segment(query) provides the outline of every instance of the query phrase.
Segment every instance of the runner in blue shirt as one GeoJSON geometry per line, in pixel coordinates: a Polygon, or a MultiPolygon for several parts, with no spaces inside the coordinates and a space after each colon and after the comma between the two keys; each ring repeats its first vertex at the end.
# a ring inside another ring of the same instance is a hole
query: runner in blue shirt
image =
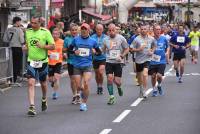
{"type": "MultiPolygon", "coordinates": [[[[75,104],[80,103],[80,94],[78,90],[77,92],[77,89],[74,76],[73,69],[72,61],[73,61],[74,54],[71,54],[67,53],[67,66],[68,72],[70,79],[70,84],[73,95],[72,100],[72,102],[70,103],[75,104]]],[[[78,25],[74,23],[71,23],[70,26],[70,33],[71,35],[66,37],[64,41],[64,51],[68,51],[69,46],[71,45],[73,40],[78,34],[78,25]]]]}
{"type": "Polygon", "coordinates": [[[172,36],[172,38],[170,40],[171,44],[174,54],[173,60],[174,64],[174,68],[176,71],[176,77],[178,78],[178,82],[181,83],[182,83],[182,76],[184,72],[184,68],[186,56],[186,49],[190,47],[190,41],[189,37],[187,37],[184,33],[184,27],[181,25],[179,25],[178,29],[179,31],[177,35],[172,36]],[[179,71],[180,69],[180,73],[179,75],[179,71]]]}
{"type": "Polygon", "coordinates": [[[87,111],[87,107],[86,103],[89,95],[89,82],[91,78],[92,74],[92,49],[95,49],[95,54],[100,55],[101,53],[101,51],[96,41],[89,36],[90,27],[87,23],[83,23],[81,26],[81,35],[74,38],[71,45],[69,47],[69,51],[70,53],[74,53],[75,55],[72,62],[73,66],[74,66],[73,71],[77,88],[79,91],[82,90],[81,97],[82,101],[80,105],[80,111],[87,111]],[[83,89],[82,86],[82,79],[83,81],[83,89]]]}
{"type": "MultiPolygon", "coordinates": [[[[106,57],[105,54],[102,54],[98,56],[94,55],[93,58],[93,66],[95,73],[95,78],[97,85],[97,94],[103,94],[103,84],[104,74],[106,61],[106,57]]],[[[102,48],[104,40],[108,39],[108,36],[103,33],[103,31],[104,29],[102,24],[97,24],[96,27],[96,33],[91,36],[94,40],[96,40],[97,43],[100,48],[102,48]]]]}
{"type": "Polygon", "coordinates": [[[159,25],[155,25],[157,26],[154,26],[154,37],[156,40],[156,46],[157,46],[152,57],[152,61],[151,59],[150,64],[148,74],[151,75],[151,80],[153,89],[152,96],[155,97],[158,95],[158,91],[160,95],[163,95],[163,91],[161,87],[162,80],[162,76],[164,76],[165,69],[166,67],[166,63],[167,63],[166,59],[169,53],[169,49],[168,42],[166,38],[167,37],[162,36],[161,33],[161,27],[159,25]],[[158,82],[157,88],[156,86],[156,82],[158,82]]]}

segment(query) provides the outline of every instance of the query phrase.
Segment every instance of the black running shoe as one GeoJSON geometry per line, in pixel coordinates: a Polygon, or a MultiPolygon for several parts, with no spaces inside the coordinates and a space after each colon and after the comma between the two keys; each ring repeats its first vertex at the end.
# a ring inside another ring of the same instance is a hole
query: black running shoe
{"type": "Polygon", "coordinates": [[[28,110],[27,115],[30,117],[34,117],[36,114],[36,110],[34,105],[31,105],[28,110]]]}
{"type": "Polygon", "coordinates": [[[76,100],[76,96],[73,96],[71,104],[77,104],[76,100]]]}
{"type": "Polygon", "coordinates": [[[47,108],[47,99],[46,98],[42,98],[41,102],[42,100],[42,103],[41,107],[42,111],[45,111],[47,108]]]}
{"type": "Polygon", "coordinates": [[[76,94],[76,104],[81,104],[81,98],[79,93],[77,96],[76,94]]]}
{"type": "Polygon", "coordinates": [[[97,90],[97,94],[102,95],[103,93],[103,88],[102,87],[98,87],[97,90]]]}

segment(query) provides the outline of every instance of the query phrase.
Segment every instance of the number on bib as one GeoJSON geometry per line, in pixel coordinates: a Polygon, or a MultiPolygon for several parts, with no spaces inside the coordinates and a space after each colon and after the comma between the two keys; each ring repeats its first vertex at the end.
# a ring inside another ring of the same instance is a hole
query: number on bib
{"type": "Polygon", "coordinates": [[[79,56],[84,56],[82,57],[86,56],[89,56],[90,49],[86,48],[78,48],[79,52],[80,50],[79,56]]]}
{"type": "Polygon", "coordinates": [[[51,53],[49,58],[53,60],[59,60],[59,53],[51,53]]]}
{"type": "Polygon", "coordinates": [[[36,68],[42,68],[43,62],[41,61],[31,61],[30,64],[31,67],[36,68]]]}
{"type": "Polygon", "coordinates": [[[177,37],[177,42],[180,43],[184,43],[185,42],[185,38],[183,37],[179,37],[181,36],[177,37]]]}
{"type": "Polygon", "coordinates": [[[110,59],[117,59],[120,55],[120,50],[110,50],[110,59]]]}
{"type": "Polygon", "coordinates": [[[154,54],[152,56],[152,61],[159,62],[160,62],[161,56],[154,54]]]}

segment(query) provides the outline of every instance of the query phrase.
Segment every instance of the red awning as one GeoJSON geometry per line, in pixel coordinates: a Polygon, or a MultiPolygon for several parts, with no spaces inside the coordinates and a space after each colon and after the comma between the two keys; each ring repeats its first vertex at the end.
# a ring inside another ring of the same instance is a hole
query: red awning
{"type": "MultiPolygon", "coordinates": [[[[91,10],[84,9],[83,11],[82,9],[82,12],[95,17],[96,18],[100,19],[100,20],[104,21],[112,19],[112,16],[108,15],[104,15],[98,14],[91,12],[91,10]]],[[[93,8],[93,10],[94,10],[94,9],[93,8]]]]}
{"type": "Polygon", "coordinates": [[[64,5],[64,3],[62,2],[52,2],[51,4],[51,8],[62,8],[64,5]]]}

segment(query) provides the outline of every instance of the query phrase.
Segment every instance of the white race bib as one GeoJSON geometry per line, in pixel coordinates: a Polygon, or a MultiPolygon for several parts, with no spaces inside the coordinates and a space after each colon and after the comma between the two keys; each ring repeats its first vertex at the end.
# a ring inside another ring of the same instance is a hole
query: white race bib
{"type": "Polygon", "coordinates": [[[154,54],[152,56],[152,61],[159,62],[160,62],[161,56],[154,54]]]}
{"type": "Polygon", "coordinates": [[[120,50],[110,50],[110,59],[117,59],[120,55],[120,50]]]}
{"type": "Polygon", "coordinates": [[[183,37],[178,36],[177,38],[177,42],[180,43],[184,43],[185,42],[185,38],[183,37]]]}
{"type": "Polygon", "coordinates": [[[112,45],[114,47],[118,46],[117,45],[117,42],[114,42],[113,40],[112,45]]]}
{"type": "Polygon", "coordinates": [[[30,61],[30,66],[34,68],[42,68],[43,62],[41,61],[30,61]]]}
{"type": "Polygon", "coordinates": [[[84,56],[82,57],[86,56],[89,56],[90,49],[86,48],[78,48],[79,52],[80,50],[79,56],[84,56]]]}
{"type": "Polygon", "coordinates": [[[59,53],[53,52],[55,53],[51,53],[49,58],[53,60],[59,60],[59,53]]]}

